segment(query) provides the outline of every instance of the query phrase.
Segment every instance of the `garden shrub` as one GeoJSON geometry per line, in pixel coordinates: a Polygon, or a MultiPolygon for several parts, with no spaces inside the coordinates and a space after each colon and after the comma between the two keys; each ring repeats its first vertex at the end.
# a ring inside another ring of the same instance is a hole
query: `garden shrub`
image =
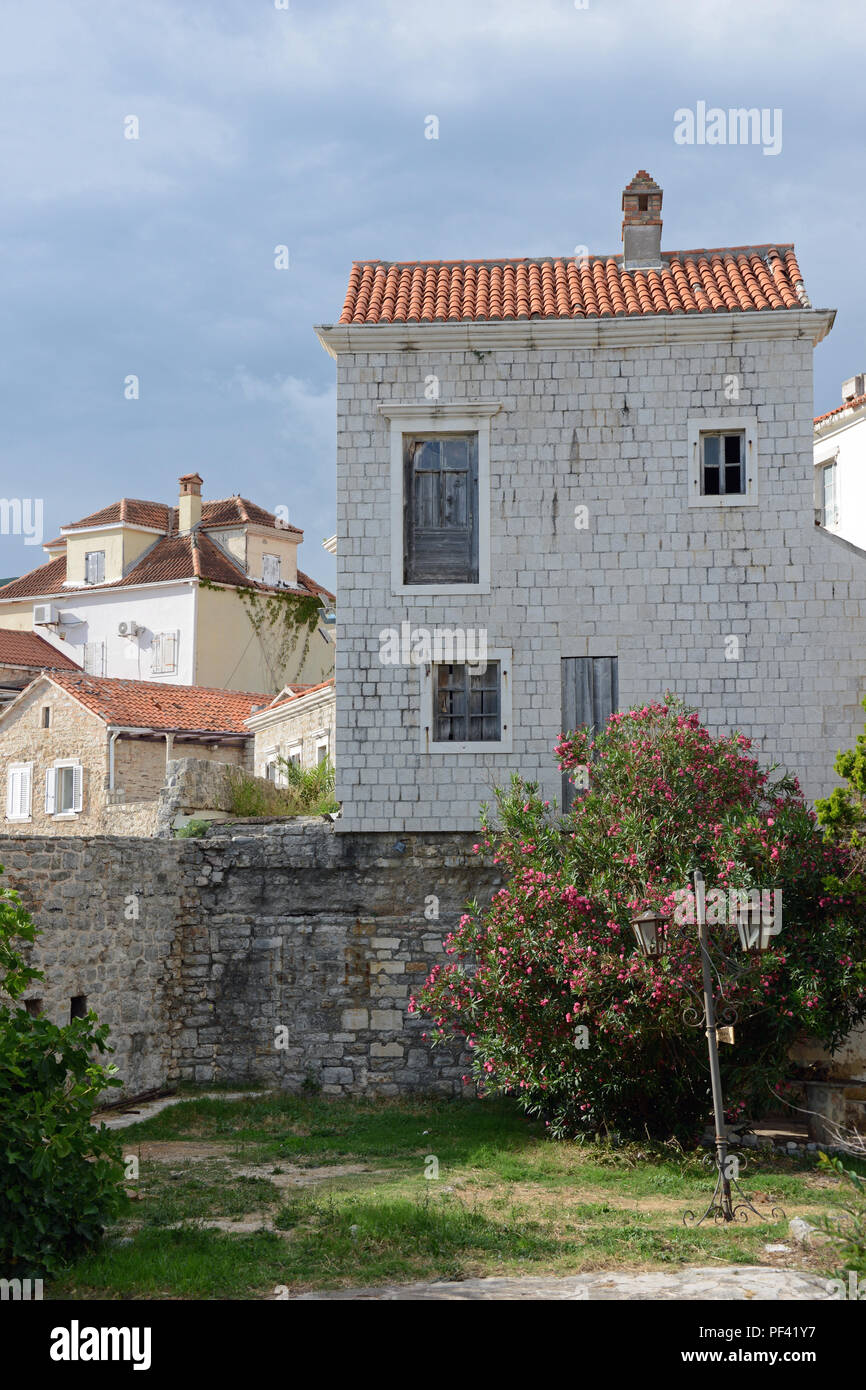
{"type": "Polygon", "coordinates": [[[33,1016],[15,1002],[41,974],[28,965],[22,947],[34,941],[38,931],[14,890],[0,888],[0,1273],[5,1277],[37,1277],[52,1273],[98,1238],[106,1224],[117,1216],[125,1205],[120,1137],[103,1127],[95,1128],[90,1122],[96,1100],[108,1087],[121,1085],[112,1068],[94,1060],[94,1053],[107,1053],[107,1025],[99,1025],[94,1012],[60,1027],[42,1016],[33,1016]]]}
{"type": "Polygon", "coordinates": [[[653,1137],[692,1136],[711,1111],[705,1032],[682,1019],[702,981],[696,927],[686,926],[660,959],[646,960],[637,950],[630,918],[650,906],[671,923],[694,864],[702,866],[708,889],[782,889],[782,929],[766,956],[750,959],[738,951],[735,925],[712,925],[711,938],[747,970],[735,981],[720,973],[726,1001],[738,1009],[734,1046],[720,1048],[729,1119],[767,1107],[771,1089],[784,1078],[793,1041],[808,1035],[833,1050],[866,1013],[865,930],[845,890],[847,850],[826,842],[794,779],[760,769],[743,735],[713,736],[683,703],[671,699],[613,715],[594,738],[585,730],[562,736],[557,748],[562,769],[590,767],[590,783],[564,818],[519,776],[497,794],[498,823],[484,807],[480,851],[487,851],[507,872],[507,883],[484,909],[472,902],[446,945],[449,962],[434,969],[411,1007],[432,1017],[434,1041],[464,1037],[472,1053],[472,1077],[483,1093],[514,1093],[530,1113],[544,1115],[554,1136],[600,1131],[653,1137]]]}

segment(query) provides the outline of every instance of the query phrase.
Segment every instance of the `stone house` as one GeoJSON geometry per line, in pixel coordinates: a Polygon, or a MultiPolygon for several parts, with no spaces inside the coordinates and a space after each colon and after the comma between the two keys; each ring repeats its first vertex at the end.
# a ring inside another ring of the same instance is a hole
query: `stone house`
{"type": "Polygon", "coordinates": [[[74,661],[35,633],[0,628],[0,705],[11,700],[32,681],[39,672],[52,669],[73,670],[81,669],[74,661]]]}
{"type": "Polygon", "coordinates": [[[254,714],[244,722],[254,737],[254,773],[281,784],[284,780],[278,759],[283,758],[307,770],[324,761],[334,761],[336,714],[335,683],[333,678],[308,689],[287,687],[264,709],[254,714]]]}
{"type": "Polygon", "coordinates": [[[861,373],[844,382],[842,388],[842,405],[814,419],[815,521],[830,531],[862,548],[866,547],[866,374],[861,373]]]}
{"type": "Polygon", "coordinates": [[[252,711],[269,703],[270,695],[92,677],[82,672],[55,671],[42,673],[0,711],[0,763],[4,775],[5,833],[12,835],[152,835],[156,830],[159,794],[165,780],[167,761],[189,757],[249,768],[252,740],[244,722],[252,711]]]}
{"type": "Polygon", "coordinates": [[[0,626],[36,633],[90,675],[240,690],[263,689],[273,695],[289,681],[316,683],[332,675],[334,663],[334,624],[328,620],[335,596],[299,568],[297,559],[304,532],[280,516],[240,496],[203,502],[201,475],[194,473],[180,477],[178,505],[124,498],[62,528],[60,536],[44,545],[49,562],[0,588],[0,626]],[[284,620],[295,600],[304,608],[312,607],[313,629],[297,631],[284,620]]]}
{"type": "Polygon", "coordinates": [[[516,769],[558,801],[565,793],[552,750],[563,727],[598,725],[610,711],[675,692],[697,707],[712,730],[737,729],[756,741],[760,754],[795,771],[810,798],[830,791],[834,755],[860,732],[866,672],[866,553],[814,524],[812,353],[833,325],[835,310],[812,307],[791,243],[663,252],[660,187],[642,170],[622,192],[622,251],[616,255],[443,262],[359,262],[353,266],[340,320],[315,330],[337,365],[338,581],[341,625],[336,664],[336,767],[343,831],[463,830],[477,827],[478,805],[516,769]]]}

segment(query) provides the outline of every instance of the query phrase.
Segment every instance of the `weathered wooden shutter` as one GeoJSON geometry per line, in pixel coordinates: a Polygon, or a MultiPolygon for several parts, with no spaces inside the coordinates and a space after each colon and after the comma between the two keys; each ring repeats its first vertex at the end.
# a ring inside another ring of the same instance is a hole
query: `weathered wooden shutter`
{"type": "MultiPolygon", "coordinates": [[[[603,728],[610,714],[618,709],[618,682],[617,657],[580,657],[561,659],[562,689],[562,728],[565,733],[584,727],[596,730],[603,728]]],[[[562,806],[566,811],[574,800],[575,788],[567,774],[562,775],[562,806]]]]}
{"type": "Polygon", "coordinates": [[[478,579],[478,458],[477,435],[428,438],[404,437],[404,583],[475,583],[478,579]]]}

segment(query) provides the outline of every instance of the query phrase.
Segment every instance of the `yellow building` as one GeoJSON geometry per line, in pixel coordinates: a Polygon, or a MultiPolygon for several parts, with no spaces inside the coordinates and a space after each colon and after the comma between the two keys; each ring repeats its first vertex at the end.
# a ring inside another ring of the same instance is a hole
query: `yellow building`
{"type": "Polygon", "coordinates": [[[90,675],[240,690],[280,691],[289,682],[316,684],[331,677],[334,669],[333,594],[298,568],[297,556],[304,532],[241,496],[203,502],[202,478],[196,473],[182,476],[177,506],[127,497],[63,528],[58,538],[45,544],[48,562],[0,588],[0,628],[37,633],[90,675]]]}

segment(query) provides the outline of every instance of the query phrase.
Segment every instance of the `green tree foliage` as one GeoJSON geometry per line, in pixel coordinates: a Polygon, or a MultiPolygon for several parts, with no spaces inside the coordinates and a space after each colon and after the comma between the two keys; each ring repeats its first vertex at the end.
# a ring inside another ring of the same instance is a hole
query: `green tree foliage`
{"type": "Polygon", "coordinates": [[[497,795],[498,824],[485,809],[482,846],[507,872],[507,884],[484,910],[472,903],[446,945],[450,961],[434,968],[414,1006],[433,1018],[435,1039],[463,1036],[471,1048],[474,1081],[486,1092],[515,1093],[531,1113],[544,1115],[554,1135],[611,1130],[637,1135],[691,1135],[711,1111],[705,1033],[683,1021],[700,988],[701,966],[695,927],[672,931],[693,864],[701,864],[709,890],[782,889],[782,929],[765,957],[739,956],[736,925],[724,920],[711,928],[715,945],[747,968],[738,979],[719,977],[725,1000],[739,1011],[734,1046],[721,1049],[725,1092],[731,1118],[767,1104],[767,1088],[785,1077],[791,1043],[806,1035],[833,1049],[866,1014],[866,931],[844,887],[848,851],[826,842],[794,779],[772,779],[749,754],[750,742],[740,735],[712,737],[694,711],[672,700],[613,715],[594,740],[585,730],[563,736],[557,750],[563,770],[590,767],[589,786],[564,819],[520,777],[497,795]],[[637,950],[630,919],[649,906],[671,923],[665,956],[647,960],[637,950]]]}
{"type": "Polygon", "coordinates": [[[0,888],[0,1272],[5,1277],[41,1276],[53,1272],[99,1237],[105,1225],[119,1214],[126,1202],[122,1184],[124,1173],[119,1138],[103,1126],[93,1127],[91,1117],[96,1101],[106,1088],[121,1085],[112,1068],[94,1060],[94,1053],[107,1053],[107,1025],[100,1026],[94,1012],[60,1027],[41,1016],[34,1017],[15,1001],[43,975],[28,964],[25,949],[35,941],[38,930],[13,889],[0,888]]]}

